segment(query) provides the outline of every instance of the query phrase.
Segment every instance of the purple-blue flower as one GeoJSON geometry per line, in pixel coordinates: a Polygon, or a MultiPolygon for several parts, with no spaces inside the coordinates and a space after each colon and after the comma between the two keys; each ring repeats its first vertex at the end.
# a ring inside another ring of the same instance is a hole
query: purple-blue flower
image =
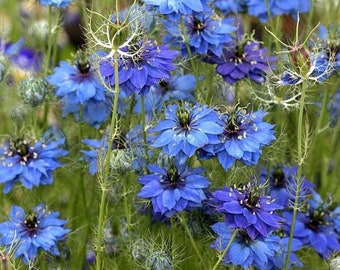
{"type": "Polygon", "coordinates": [[[45,205],[41,203],[34,207],[33,212],[30,211],[26,213],[20,206],[12,206],[10,213],[10,220],[0,223],[0,235],[1,233],[0,243],[7,247],[7,251],[14,248],[14,257],[17,258],[19,257],[27,264],[35,259],[40,249],[52,254],[54,256],[59,256],[58,241],[63,241],[68,233],[70,232],[70,229],[65,228],[66,220],[60,219],[58,218],[59,212],[48,212],[45,205]]]}
{"type": "MultiPolygon", "coordinates": [[[[263,169],[259,178],[259,183],[269,186],[267,192],[271,197],[276,199],[276,203],[284,207],[289,207],[289,203],[294,201],[296,192],[297,172],[297,166],[292,166],[290,167],[282,165],[278,165],[268,171],[263,169]]],[[[312,193],[313,185],[305,178],[301,177],[300,184],[300,188],[299,197],[301,201],[305,200],[312,193]]]]}
{"type": "Polygon", "coordinates": [[[225,81],[231,85],[243,79],[247,78],[258,83],[263,83],[266,78],[266,72],[273,68],[273,62],[277,59],[273,57],[267,56],[269,50],[261,47],[259,41],[245,40],[238,43],[236,42],[232,42],[228,45],[224,47],[222,55],[219,58],[215,55],[211,55],[206,58],[206,61],[213,64],[217,64],[216,68],[216,72],[222,76],[225,81]]]}
{"type": "Polygon", "coordinates": [[[44,185],[51,185],[53,181],[53,172],[56,168],[61,167],[61,163],[57,159],[68,154],[68,152],[60,147],[65,143],[65,138],[61,138],[57,140],[46,142],[42,139],[34,143],[22,138],[18,138],[11,141],[8,141],[1,145],[0,150],[0,183],[5,184],[3,192],[8,193],[13,187],[15,183],[20,182],[26,188],[31,189],[35,186],[44,185]]]}
{"type": "Polygon", "coordinates": [[[216,211],[225,215],[225,223],[229,228],[244,229],[252,240],[260,235],[266,237],[273,231],[280,228],[280,224],[284,220],[274,213],[275,210],[283,209],[283,207],[275,203],[275,200],[269,196],[262,195],[260,189],[256,187],[254,183],[249,183],[239,188],[233,188],[225,186],[223,190],[217,190],[213,192],[211,200],[215,206],[216,211]]]}
{"type": "Polygon", "coordinates": [[[79,54],[74,66],[65,61],[61,61],[58,67],[55,67],[52,75],[47,76],[46,80],[52,85],[55,86],[55,95],[61,98],[62,108],[62,113],[63,117],[69,114],[74,114],[77,120],[79,117],[79,112],[82,106],[82,120],[98,129],[102,122],[106,120],[110,112],[111,105],[110,102],[110,95],[106,90],[97,77],[96,71],[93,67],[90,61],[89,61],[79,54]]]}
{"type": "Polygon", "coordinates": [[[182,164],[190,157],[194,155],[196,151],[208,144],[213,144],[218,142],[217,135],[223,133],[223,127],[219,118],[219,116],[215,110],[205,105],[202,106],[198,103],[192,107],[186,104],[180,105],[169,105],[165,112],[165,120],[160,121],[157,126],[150,130],[152,132],[159,132],[152,146],[157,148],[161,148],[164,153],[176,159],[182,164]]]}
{"type": "MultiPolygon", "coordinates": [[[[222,261],[224,265],[233,264],[231,265],[240,266],[244,269],[250,269],[251,267],[255,267],[259,269],[267,269],[267,265],[269,261],[274,255],[279,248],[278,243],[279,237],[271,234],[266,238],[259,236],[253,239],[248,235],[246,231],[241,229],[242,230],[237,230],[236,236],[230,245],[222,261]]],[[[232,237],[235,230],[230,228],[223,222],[218,222],[212,226],[213,231],[218,235],[216,241],[211,246],[212,248],[222,252],[225,250],[232,237]]]]}
{"type": "Polygon", "coordinates": [[[147,5],[153,6],[156,7],[160,14],[166,14],[166,15],[174,13],[177,14],[189,14],[193,12],[201,12],[206,11],[209,9],[207,5],[208,0],[194,0],[196,1],[188,0],[143,0],[143,2],[147,5]]]}
{"type": "Polygon", "coordinates": [[[202,205],[202,201],[207,200],[203,190],[209,186],[210,184],[206,177],[202,176],[203,169],[199,168],[189,168],[184,165],[180,165],[175,162],[171,162],[167,167],[163,168],[156,165],[148,165],[148,169],[150,174],[142,176],[138,180],[143,186],[141,190],[138,194],[139,197],[144,198],[151,199],[154,214],[158,213],[167,217],[170,217],[179,212],[193,208],[199,207],[202,205]]]}
{"type": "Polygon", "coordinates": [[[163,40],[166,44],[170,43],[179,47],[185,56],[192,54],[197,53],[201,55],[207,54],[209,51],[218,56],[222,55],[223,46],[228,42],[232,41],[232,32],[236,30],[236,26],[233,26],[234,18],[219,18],[213,17],[214,13],[198,13],[194,12],[176,20],[164,21],[164,24],[168,32],[165,36],[163,40]],[[183,23],[183,29],[179,27],[182,19],[183,23]],[[187,49],[189,45],[190,54],[187,49]]]}
{"type": "MultiPolygon", "coordinates": [[[[169,79],[164,79],[159,81],[157,85],[151,86],[149,93],[145,95],[145,111],[150,114],[152,114],[155,112],[159,112],[167,102],[174,100],[184,100],[189,102],[193,102],[195,100],[194,95],[194,91],[196,88],[196,80],[194,75],[190,74],[183,75],[175,74],[169,79]]],[[[137,103],[134,109],[134,112],[140,114],[142,105],[141,98],[137,95],[137,103]]]]}
{"type": "MultiPolygon", "coordinates": [[[[319,194],[313,191],[313,198],[307,201],[305,211],[298,212],[294,229],[294,237],[300,240],[303,244],[305,246],[314,248],[321,258],[327,259],[331,257],[333,253],[340,251],[340,242],[339,244],[340,235],[333,216],[332,202],[323,201],[319,194]]],[[[292,216],[292,211],[286,211],[281,214],[286,221],[283,227],[286,232],[290,231],[292,216]]]]}
{"type": "Polygon", "coordinates": [[[40,5],[46,6],[50,6],[58,8],[62,8],[64,9],[69,5],[72,0],[40,0],[38,1],[42,4],[40,5]]]}
{"type": "Polygon", "coordinates": [[[309,0],[268,0],[268,8],[266,1],[262,0],[246,0],[248,9],[248,14],[257,17],[262,22],[267,22],[269,18],[268,10],[269,9],[271,16],[280,16],[285,14],[290,15],[296,18],[298,13],[304,13],[309,11],[311,7],[311,4],[309,0]]]}
{"type": "Polygon", "coordinates": [[[233,13],[241,13],[245,11],[246,9],[246,0],[213,0],[213,5],[222,11],[226,14],[233,13]]]}
{"type": "MultiPolygon", "coordinates": [[[[121,49],[124,53],[124,55],[120,55],[118,61],[118,70],[119,84],[128,97],[133,93],[145,94],[149,91],[150,87],[156,84],[161,80],[168,79],[171,77],[171,71],[175,69],[176,67],[173,61],[179,54],[179,52],[174,50],[170,50],[168,45],[158,45],[156,41],[152,40],[143,40],[138,43],[121,49]]],[[[106,59],[107,54],[101,52],[100,55],[102,59],[99,65],[100,67],[100,72],[106,83],[112,87],[115,85],[113,58],[106,59]]]]}
{"type": "Polygon", "coordinates": [[[273,125],[263,121],[263,118],[267,113],[261,110],[249,113],[248,113],[243,109],[236,106],[232,111],[222,115],[222,118],[224,122],[224,128],[223,133],[219,134],[219,144],[207,145],[201,153],[201,158],[217,156],[219,162],[226,171],[234,164],[236,160],[239,160],[247,165],[256,165],[262,152],[261,148],[266,145],[268,145],[275,139],[273,125]]]}

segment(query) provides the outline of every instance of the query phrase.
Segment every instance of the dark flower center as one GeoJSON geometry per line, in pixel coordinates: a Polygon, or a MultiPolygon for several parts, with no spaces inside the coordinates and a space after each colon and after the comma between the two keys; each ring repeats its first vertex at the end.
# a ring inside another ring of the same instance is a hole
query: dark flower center
{"type": "Polygon", "coordinates": [[[164,92],[166,92],[170,90],[170,84],[166,81],[162,79],[163,80],[158,81],[160,82],[158,83],[161,88],[164,92]]]}
{"type": "Polygon", "coordinates": [[[253,240],[249,237],[249,236],[246,230],[244,229],[240,229],[238,232],[239,237],[243,239],[244,243],[248,244],[249,243],[253,240]]]}
{"type": "Polygon", "coordinates": [[[76,54],[76,57],[75,62],[79,71],[82,75],[87,75],[89,73],[91,66],[88,60],[86,53],[80,50],[78,50],[76,54]]]}
{"type": "Polygon", "coordinates": [[[282,170],[282,168],[278,167],[274,169],[273,176],[273,185],[276,186],[285,186],[286,182],[285,180],[285,176],[282,170]]]}
{"type": "Polygon", "coordinates": [[[33,214],[29,214],[25,217],[24,224],[27,228],[30,231],[34,231],[38,228],[39,222],[39,221],[36,214],[35,213],[33,214]]]}
{"type": "Polygon", "coordinates": [[[176,115],[182,128],[186,130],[190,130],[190,113],[187,109],[182,107],[182,108],[177,109],[176,115]]]}
{"type": "Polygon", "coordinates": [[[252,185],[252,183],[248,183],[248,184],[242,187],[243,188],[238,188],[239,192],[246,194],[242,200],[240,200],[240,204],[244,206],[249,209],[259,208],[260,206],[258,202],[260,198],[260,190],[252,185]]]}
{"type": "Polygon", "coordinates": [[[307,224],[309,228],[313,229],[311,230],[316,230],[319,226],[323,225],[327,225],[328,223],[325,219],[325,211],[316,209],[318,210],[316,210],[310,214],[310,218],[308,224],[307,224]]]}
{"type": "Polygon", "coordinates": [[[10,156],[18,155],[22,158],[20,158],[20,162],[22,165],[26,165],[26,163],[31,159],[36,159],[38,155],[37,154],[36,152],[30,152],[30,148],[31,148],[30,144],[25,140],[21,138],[15,140],[13,140],[10,145],[9,149],[7,152],[7,156],[12,157],[10,156]]]}
{"type": "Polygon", "coordinates": [[[77,65],[78,69],[82,75],[87,75],[89,73],[91,66],[89,62],[87,61],[85,62],[77,62],[77,65]]]}
{"type": "Polygon", "coordinates": [[[194,30],[198,31],[198,32],[203,30],[205,26],[204,23],[205,22],[202,22],[198,19],[195,17],[193,21],[194,26],[194,30]]]}
{"type": "Polygon", "coordinates": [[[173,164],[171,164],[167,171],[167,176],[168,180],[170,183],[170,185],[176,185],[177,181],[178,182],[180,174],[179,173],[177,167],[173,164]]]}

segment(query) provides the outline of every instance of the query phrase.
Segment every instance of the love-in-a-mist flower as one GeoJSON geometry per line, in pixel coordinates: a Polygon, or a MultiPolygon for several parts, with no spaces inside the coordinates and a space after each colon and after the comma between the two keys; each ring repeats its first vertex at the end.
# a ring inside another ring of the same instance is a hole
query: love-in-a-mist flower
{"type": "MultiPolygon", "coordinates": [[[[236,266],[240,266],[245,270],[251,267],[255,267],[259,269],[267,269],[268,262],[279,248],[278,243],[279,237],[271,234],[267,237],[259,236],[253,239],[249,236],[245,230],[239,229],[236,233],[235,237],[231,243],[223,259],[222,263],[225,265],[231,264],[236,266]]],[[[230,228],[223,222],[219,222],[211,226],[213,231],[218,235],[216,241],[210,246],[213,248],[223,253],[231,240],[235,230],[230,228]]]]}
{"type": "Polygon", "coordinates": [[[68,151],[61,148],[64,144],[66,138],[61,138],[54,141],[46,142],[43,138],[36,142],[32,142],[22,137],[22,138],[15,139],[8,141],[1,145],[0,150],[0,183],[5,185],[3,192],[8,193],[18,181],[26,188],[31,189],[35,186],[44,185],[51,185],[53,181],[53,172],[56,168],[61,167],[61,163],[57,159],[68,154],[68,151]]]}
{"type": "MultiPolygon", "coordinates": [[[[289,203],[294,201],[297,187],[297,166],[293,166],[277,165],[268,172],[266,169],[262,169],[258,182],[262,184],[267,186],[267,194],[276,199],[276,203],[285,207],[290,207],[289,203]]],[[[312,194],[313,184],[302,176],[300,180],[300,185],[299,198],[301,202],[307,199],[312,194]]]]}
{"type": "Polygon", "coordinates": [[[255,185],[255,183],[249,183],[239,188],[226,187],[222,190],[213,191],[211,200],[214,205],[217,212],[225,214],[225,223],[229,228],[244,229],[252,240],[260,235],[266,237],[274,230],[280,228],[280,224],[284,220],[274,213],[275,210],[283,209],[283,207],[275,203],[275,199],[262,194],[263,190],[255,185]]]}
{"type": "Polygon", "coordinates": [[[266,79],[266,72],[273,68],[273,62],[277,59],[274,57],[268,56],[268,50],[262,47],[258,41],[246,38],[239,38],[238,41],[232,42],[224,47],[222,55],[219,57],[212,55],[206,58],[206,61],[213,64],[216,64],[216,72],[222,76],[225,81],[231,85],[243,79],[247,78],[257,83],[263,83],[266,79]]]}
{"type": "Polygon", "coordinates": [[[244,109],[236,105],[231,111],[222,115],[222,119],[224,122],[224,131],[219,136],[219,144],[205,146],[200,154],[203,159],[208,152],[208,157],[216,156],[224,169],[227,170],[238,160],[248,165],[253,165],[257,164],[262,152],[261,147],[268,145],[275,139],[273,125],[263,121],[263,117],[265,117],[267,113],[261,110],[249,113],[244,109]]]}
{"type": "MultiPolygon", "coordinates": [[[[160,80],[169,79],[171,76],[171,71],[175,69],[176,67],[173,61],[179,54],[179,52],[174,50],[170,50],[168,45],[158,45],[155,40],[142,40],[138,43],[121,48],[121,54],[119,54],[118,65],[118,72],[119,84],[128,97],[133,93],[147,94],[151,86],[157,84],[160,80]]],[[[100,63],[100,71],[106,83],[112,87],[114,87],[115,83],[114,60],[111,58],[107,58],[108,54],[102,53],[101,56],[102,60],[100,63]]]]}
{"type": "Polygon", "coordinates": [[[194,12],[192,14],[186,15],[175,20],[163,21],[168,33],[164,36],[163,40],[166,44],[170,43],[180,47],[185,56],[196,53],[203,55],[208,53],[209,51],[218,56],[222,55],[223,45],[232,40],[232,32],[236,30],[236,26],[233,26],[234,18],[219,18],[211,12],[200,13],[194,12]],[[179,27],[182,21],[184,27],[179,27]],[[188,45],[191,53],[188,52],[188,45]]]}
{"type": "Polygon", "coordinates": [[[47,76],[46,80],[52,85],[55,86],[55,95],[61,98],[63,116],[73,113],[78,120],[80,107],[83,107],[82,114],[82,120],[91,125],[99,129],[101,123],[106,120],[110,112],[110,96],[98,78],[96,69],[90,59],[87,58],[83,52],[78,52],[75,62],[75,66],[65,61],[61,61],[58,67],[55,67],[52,75],[47,76]]]}
{"type": "Polygon", "coordinates": [[[212,2],[214,6],[222,11],[226,14],[233,13],[243,13],[246,9],[246,4],[247,0],[215,0],[212,2]]]}
{"type": "Polygon", "coordinates": [[[180,165],[175,162],[171,162],[167,167],[163,168],[156,165],[148,165],[148,169],[150,174],[142,176],[137,181],[144,185],[141,190],[137,195],[142,198],[151,199],[153,210],[153,212],[169,217],[170,217],[179,212],[192,208],[199,207],[202,205],[202,201],[206,200],[206,196],[203,191],[206,187],[207,188],[210,184],[206,177],[202,176],[203,168],[189,168],[184,165],[180,165]]]}
{"type": "Polygon", "coordinates": [[[262,22],[267,22],[269,18],[268,10],[271,16],[292,15],[295,19],[298,13],[304,13],[309,11],[311,7],[311,4],[309,0],[271,0],[267,1],[259,0],[246,0],[248,14],[252,15],[258,18],[262,22]]]}
{"type": "MultiPolygon", "coordinates": [[[[149,93],[145,95],[145,111],[152,116],[154,112],[159,112],[163,107],[167,103],[172,100],[184,100],[188,102],[194,102],[195,99],[193,94],[196,86],[196,79],[194,75],[190,74],[180,75],[182,74],[175,74],[169,79],[164,79],[159,81],[158,84],[151,86],[149,93]]],[[[140,114],[142,110],[142,106],[141,97],[137,95],[137,103],[134,109],[134,113],[140,114]]]]}
{"type": "Polygon", "coordinates": [[[207,5],[208,0],[199,0],[195,1],[187,0],[143,0],[143,2],[147,5],[153,6],[156,7],[160,14],[173,14],[171,13],[180,14],[189,14],[193,12],[201,12],[206,11],[209,9],[207,5]]]}
{"type": "Polygon", "coordinates": [[[215,110],[205,105],[202,106],[198,103],[191,107],[187,104],[177,105],[169,105],[165,112],[165,120],[160,121],[150,132],[160,132],[151,146],[158,148],[162,148],[162,151],[182,163],[195,154],[196,150],[208,144],[208,143],[213,144],[218,142],[217,135],[223,133],[223,123],[220,121],[219,116],[215,110]]]}
{"type": "MultiPolygon", "coordinates": [[[[340,251],[340,242],[339,244],[340,235],[333,217],[333,205],[332,201],[326,201],[322,200],[321,196],[315,192],[313,192],[313,198],[307,201],[306,204],[305,210],[298,212],[294,229],[294,237],[300,240],[304,246],[311,247],[319,254],[319,256],[325,259],[329,259],[334,253],[340,251]]],[[[285,231],[289,232],[291,226],[292,216],[292,211],[286,211],[281,214],[286,221],[283,226],[285,231]]]]}
{"type": "Polygon", "coordinates": [[[71,0],[40,0],[38,1],[42,4],[40,5],[46,6],[50,6],[58,8],[62,8],[64,9],[73,1],[71,0]]]}
{"type": "Polygon", "coordinates": [[[39,250],[43,250],[55,256],[59,256],[58,242],[65,240],[66,235],[72,230],[65,228],[66,220],[60,219],[58,217],[60,212],[48,212],[45,205],[41,203],[34,207],[33,212],[29,211],[25,213],[25,210],[18,206],[12,206],[10,213],[10,220],[0,223],[0,243],[7,247],[7,251],[14,250],[14,258],[20,258],[27,264],[35,259],[39,250]]]}

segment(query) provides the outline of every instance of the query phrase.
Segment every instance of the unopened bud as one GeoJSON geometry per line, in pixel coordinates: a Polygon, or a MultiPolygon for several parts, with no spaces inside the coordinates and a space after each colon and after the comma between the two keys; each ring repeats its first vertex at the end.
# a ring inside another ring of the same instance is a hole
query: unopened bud
{"type": "Polygon", "coordinates": [[[23,81],[20,85],[20,93],[24,103],[29,105],[33,107],[35,107],[43,103],[45,99],[47,91],[47,84],[45,80],[44,79],[36,78],[28,78],[23,81]]]}

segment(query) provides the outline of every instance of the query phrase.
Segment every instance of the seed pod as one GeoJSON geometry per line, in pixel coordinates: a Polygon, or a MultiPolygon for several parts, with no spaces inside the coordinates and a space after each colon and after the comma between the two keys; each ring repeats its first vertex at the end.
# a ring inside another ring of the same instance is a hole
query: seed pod
{"type": "Polygon", "coordinates": [[[20,88],[20,94],[22,98],[24,103],[34,107],[38,106],[44,102],[46,96],[47,90],[47,84],[45,80],[44,79],[36,78],[28,78],[23,81],[20,85],[19,90],[20,88]]]}

